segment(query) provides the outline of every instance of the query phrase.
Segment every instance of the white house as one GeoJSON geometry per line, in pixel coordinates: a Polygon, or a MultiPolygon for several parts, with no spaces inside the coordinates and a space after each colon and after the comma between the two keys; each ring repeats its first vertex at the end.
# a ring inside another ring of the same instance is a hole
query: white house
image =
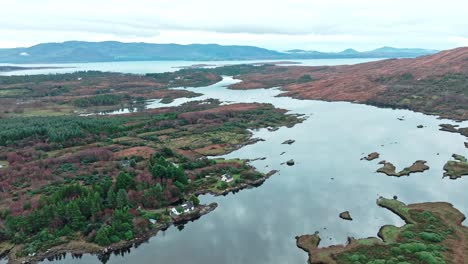
{"type": "Polygon", "coordinates": [[[194,206],[192,202],[189,201],[181,205],[182,211],[183,212],[179,212],[176,207],[171,208],[170,213],[173,215],[178,216],[184,213],[188,213],[194,210],[194,206]]]}
{"type": "Polygon", "coordinates": [[[229,174],[224,174],[223,176],[222,174],[221,180],[228,183],[233,181],[233,177],[229,174]]]}

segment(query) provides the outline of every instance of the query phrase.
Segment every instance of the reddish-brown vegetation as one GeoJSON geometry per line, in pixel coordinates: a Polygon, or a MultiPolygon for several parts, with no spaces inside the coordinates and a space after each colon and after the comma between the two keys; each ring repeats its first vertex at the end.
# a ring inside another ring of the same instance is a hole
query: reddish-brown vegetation
{"type": "Polygon", "coordinates": [[[433,113],[457,119],[468,120],[468,110],[466,106],[468,102],[465,79],[448,82],[443,82],[447,76],[452,77],[457,74],[463,76],[468,75],[468,48],[457,48],[432,55],[411,59],[392,59],[353,65],[308,67],[300,66],[270,66],[263,71],[250,74],[245,74],[237,76],[242,82],[232,85],[232,89],[243,89],[266,88],[280,86],[286,91],[281,95],[304,99],[313,99],[335,101],[348,101],[373,104],[394,107],[406,108],[427,113],[433,113]],[[311,80],[304,82],[285,82],[285,80],[299,80],[303,76],[310,76],[311,80]],[[414,96],[423,97],[420,101],[412,100],[414,96]],[[427,99],[423,96],[427,93],[427,99]]]}

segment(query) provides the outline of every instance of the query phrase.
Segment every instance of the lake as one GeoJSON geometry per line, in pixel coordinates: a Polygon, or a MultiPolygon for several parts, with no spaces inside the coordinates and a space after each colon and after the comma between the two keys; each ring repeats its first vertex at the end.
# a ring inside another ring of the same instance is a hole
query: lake
{"type": "MultiPolygon", "coordinates": [[[[463,143],[466,138],[458,134],[439,131],[439,124],[455,122],[405,110],[394,110],[344,102],[327,102],[276,97],[281,92],[277,89],[229,90],[224,86],[237,82],[227,76],[219,83],[206,87],[188,89],[205,94],[200,98],[178,99],[169,105],[175,105],[191,100],[215,98],[228,103],[239,102],[267,102],[291,112],[307,116],[304,122],[291,128],[282,128],[273,132],[263,129],[253,132],[254,136],[266,140],[242,148],[229,154],[224,157],[249,159],[267,157],[250,163],[263,173],[277,168],[279,173],[272,176],[261,186],[225,196],[215,197],[206,194],[200,197],[202,203],[218,202],[217,209],[195,221],[186,224],[182,230],[174,227],[159,233],[148,241],[124,255],[112,255],[107,263],[201,263],[205,264],[232,263],[261,264],[307,263],[307,254],[295,246],[295,236],[319,231],[322,238],[322,246],[346,242],[348,236],[359,238],[376,235],[380,227],[385,224],[404,225],[403,221],[387,210],[376,206],[376,200],[379,196],[392,197],[397,194],[398,199],[406,203],[441,201],[450,202],[464,214],[468,214],[468,200],[465,193],[468,188],[468,177],[456,180],[443,179],[443,166],[453,153],[468,155],[463,143]],[[375,173],[379,167],[378,162],[383,159],[393,163],[399,170],[410,165],[417,160],[426,160],[430,170],[405,177],[397,178],[375,173]],[[381,154],[380,158],[372,161],[359,160],[374,150],[381,154]],[[349,210],[354,221],[343,221],[338,216],[339,212],[349,210]],[[280,164],[292,158],[297,163],[291,167],[280,164]],[[287,139],[297,140],[293,145],[280,144],[287,139]],[[421,124],[425,128],[416,128],[421,124]]],[[[100,263],[96,256],[84,255],[78,259],[69,256],[59,261],[45,261],[42,263],[100,263]]],[[[127,72],[137,68],[143,69],[150,62],[120,64],[121,68],[115,65],[111,70],[127,72]]],[[[148,104],[148,108],[164,107],[155,99],[148,104]]],[[[350,60],[327,60],[327,63],[357,63],[350,60]]],[[[156,67],[149,66],[148,70],[142,70],[137,73],[152,72],[156,67]]],[[[458,125],[467,126],[468,122],[464,122],[458,125]]]]}
{"type": "MultiPolygon", "coordinates": [[[[6,72],[0,72],[0,75],[30,75],[34,74],[67,73],[78,71],[84,71],[93,70],[102,71],[121,72],[139,74],[177,71],[181,67],[185,67],[198,64],[203,64],[217,66],[248,63],[271,62],[278,62],[278,60],[245,60],[243,61],[142,61],[120,62],[77,63],[51,64],[14,64],[0,63],[0,66],[36,67],[64,67],[57,69],[42,69],[26,70],[6,72]]],[[[287,60],[289,62],[300,63],[296,65],[312,66],[331,65],[353,64],[379,60],[374,58],[372,59],[319,59],[297,60],[287,60]]]]}

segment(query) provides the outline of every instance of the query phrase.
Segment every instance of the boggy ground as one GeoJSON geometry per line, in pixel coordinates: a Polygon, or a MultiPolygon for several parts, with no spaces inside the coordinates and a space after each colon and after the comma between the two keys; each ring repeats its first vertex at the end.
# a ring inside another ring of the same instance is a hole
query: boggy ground
{"type": "MultiPolygon", "coordinates": [[[[258,185],[272,174],[261,174],[243,160],[206,159],[208,156],[225,154],[255,141],[249,129],[286,126],[292,126],[302,120],[297,117],[285,114],[286,110],[276,109],[271,105],[258,103],[222,105],[216,100],[191,102],[177,107],[164,108],[117,116],[61,116],[4,118],[0,124],[0,161],[7,166],[0,167],[0,238],[4,255],[8,253],[9,261],[33,261],[69,250],[68,245],[81,244],[92,245],[93,253],[108,248],[117,249],[155,232],[174,221],[168,211],[172,208],[183,211],[181,204],[186,201],[192,202],[196,208],[201,208],[195,194],[204,193],[222,194],[252,185],[258,185]],[[226,173],[234,179],[228,183],[220,179],[226,173]]],[[[198,213],[189,219],[199,217],[198,213]]]]}
{"type": "MultiPolygon", "coordinates": [[[[468,62],[468,48],[464,47],[445,51],[432,55],[411,59],[393,59],[352,65],[307,67],[303,66],[263,66],[248,72],[240,71],[234,72],[237,78],[243,81],[230,86],[234,89],[252,89],[259,88],[280,87],[286,92],[281,95],[302,99],[311,99],[331,101],[346,101],[369,104],[383,107],[402,108],[457,120],[468,120],[468,62]]],[[[225,71],[232,71],[232,67],[224,67],[225,71]]],[[[217,72],[221,72],[223,67],[216,69],[217,72]]]]}
{"type": "Polygon", "coordinates": [[[437,202],[406,205],[398,200],[379,198],[376,203],[400,216],[407,223],[401,227],[389,225],[382,226],[377,237],[358,239],[349,238],[348,245],[337,245],[319,249],[320,237],[318,233],[311,235],[305,235],[296,237],[297,246],[309,254],[309,263],[347,264],[362,263],[439,263],[468,263],[468,227],[462,226],[462,222],[465,218],[464,215],[448,203],[437,202]]]}
{"type": "Polygon", "coordinates": [[[167,73],[140,75],[92,71],[71,73],[67,74],[19,76],[0,76],[0,117],[60,115],[68,115],[77,112],[93,112],[119,109],[123,107],[142,107],[146,99],[162,99],[162,103],[168,103],[177,98],[199,96],[200,94],[183,90],[167,89],[173,87],[197,87],[210,85],[222,80],[221,76],[208,73],[193,72],[186,70],[182,70],[175,73],[167,73]]]}

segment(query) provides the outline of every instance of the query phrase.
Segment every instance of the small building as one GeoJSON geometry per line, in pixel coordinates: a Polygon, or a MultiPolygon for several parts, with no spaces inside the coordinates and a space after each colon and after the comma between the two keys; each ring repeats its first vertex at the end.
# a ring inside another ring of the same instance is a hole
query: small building
{"type": "Polygon", "coordinates": [[[194,210],[194,206],[192,202],[188,201],[187,202],[183,204],[179,207],[175,207],[171,208],[170,213],[174,216],[178,216],[185,213],[188,213],[194,210]],[[177,210],[177,208],[181,208],[183,210],[177,210]]]}
{"type": "Polygon", "coordinates": [[[224,174],[223,176],[222,174],[221,180],[228,183],[233,181],[233,177],[229,174],[224,174]]]}

